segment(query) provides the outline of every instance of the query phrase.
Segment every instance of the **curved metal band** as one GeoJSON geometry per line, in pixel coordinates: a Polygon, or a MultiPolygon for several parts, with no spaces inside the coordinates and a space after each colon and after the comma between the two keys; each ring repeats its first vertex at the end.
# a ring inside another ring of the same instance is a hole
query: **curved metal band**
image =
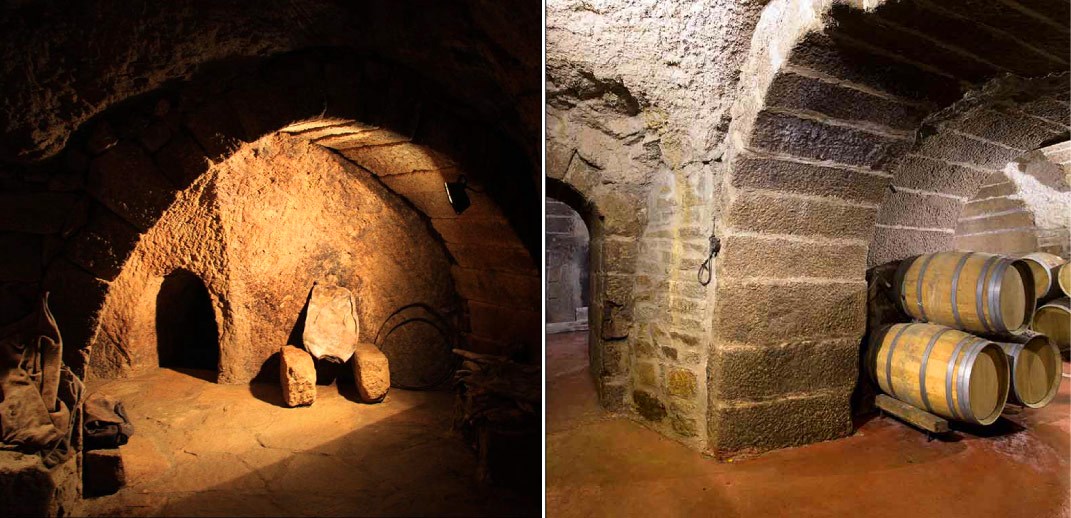
{"type": "Polygon", "coordinates": [[[932,407],[930,404],[928,396],[926,392],[926,369],[930,355],[935,345],[942,335],[952,330],[948,328],[944,328],[935,334],[928,343],[923,354],[920,365],[919,378],[920,394],[921,400],[927,411],[932,412],[932,407]]]}
{"type": "Polygon", "coordinates": [[[891,363],[896,345],[898,340],[906,330],[915,324],[906,324],[897,332],[889,346],[886,359],[886,383],[887,383],[890,395],[895,396],[895,389],[894,389],[891,377],[891,363]]]}
{"type": "Polygon", "coordinates": [[[927,320],[925,310],[922,299],[922,292],[924,276],[926,270],[930,262],[938,254],[933,254],[926,256],[926,257],[920,267],[917,280],[916,291],[916,303],[919,313],[919,318],[922,320],[927,320]]]}
{"type": "Polygon", "coordinates": [[[1003,275],[1012,262],[1001,260],[996,265],[988,282],[988,287],[987,302],[990,309],[990,316],[997,332],[1007,332],[1009,330],[1003,320],[1000,308],[1000,287],[1003,275]]]}
{"type": "Polygon", "coordinates": [[[989,323],[984,311],[985,307],[983,300],[984,289],[987,278],[987,275],[995,261],[999,260],[999,256],[991,256],[984,264],[979,276],[976,287],[976,310],[980,321],[985,330],[989,332],[993,332],[993,328],[989,323]]]}
{"type": "MultiPolygon", "coordinates": [[[[1021,351],[1025,348],[1025,344],[1016,344],[1018,343],[1012,345],[1012,353],[1008,356],[1011,356],[1010,368],[1012,372],[1008,374],[1015,373],[1015,365],[1017,364],[1021,351]]],[[[1017,397],[1019,393],[1016,384],[1016,377],[1013,375],[1009,375],[1009,379],[1011,380],[1010,384],[1017,397]]]]}
{"type": "Polygon", "coordinates": [[[958,295],[958,289],[959,279],[966,262],[970,258],[971,254],[964,254],[958,262],[954,270],[951,286],[951,303],[954,320],[957,328],[963,328],[962,321],[959,312],[957,303],[958,295]]]}
{"type": "Polygon", "coordinates": [[[945,382],[946,398],[946,403],[949,411],[956,420],[961,418],[954,405],[952,396],[953,390],[953,384],[955,368],[960,352],[967,343],[975,339],[973,336],[969,335],[959,341],[955,346],[953,350],[947,366],[945,382]]]}
{"type": "Polygon", "coordinates": [[[970,405],[969,383],[975,360],[988,343],[982,340],[980,340],[969,347],[964,362],[964,366],[959,372],[958,389],[959,387],[959,399],[961,414],[963,418],[972,422],[978,421],[970,405]]]}

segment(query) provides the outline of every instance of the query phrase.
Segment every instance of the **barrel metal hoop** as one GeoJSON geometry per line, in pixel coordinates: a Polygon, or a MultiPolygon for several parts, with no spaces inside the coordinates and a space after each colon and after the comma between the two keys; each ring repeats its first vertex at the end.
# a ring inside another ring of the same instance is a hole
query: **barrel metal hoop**
{"type": "Polygon", "coordinates": [[[957,327],[962,329],[963,325],[959,311],[957,302],[958,296],[958,286],[961,272],[970,256],[970,254],[964,254],[958,262],[954,270],[951,287],[951,301],[953,316],[957,327]]]}
{"type": "Polygon", "coordinates": [[[987,297],[988,305],[990,309],[990,313],[996,332],[1007,332],[1009,330],[1003,320],[1000,308],[1000,286],[1002,279],[1004,273],[1010,265],[1010,261],[1001,260],[994,268],[993,273],[988,282],[989,291],[987,297]]]}
{"type": "Polygon", "coordinates": [[[927,268],[930,262],[937,254],[930,254],[924,259],[919,271],[916,287],[916,303],[919,313],[919,318],[922,320],[927,320],[926,313],[922,299],[922,294],[924,275],[927,268]]]}
{"type": "Polygon", "coordinates": [[[1009,377],[1011,386],[1014,390],[1016,395],[1018,395],[1018,388],[1016,385],[1016,377],[1012,375],[1015,371],[1015,365],[1017,364],[1020,354],[1025,347],[1025,344],[1021,344],[1016,343],[1012,347],[1011,361],[1009,366],[1010,368],[1009,377]]]}
{"type": "MultiPolygon", "coordinates": [[[[953,417],[961,420],[961,416],[953,404],[953,382],[955,379],[955,368],[960,352],[966,344],[976,339],[972,336],[968,335],[956,343],[947,366],[945,387],[946,393],[946,403],[949,410],[953,417]]],[[[962,399],[962,394],[959,398],[962,399]]]]}
{"type": "Polygon", "coordinates": [[[908,328],[913,326],[915,324],[906,324],[897,332],[889,346],[886,359],[886,381],[889,390],[889,394],[895,397],[895,389],[894,389],[891,377],[891,364],[893,356],[898,340],[901,336],[908,328]]]}
{"type": "Polygon", "coordinates": [[[976,310],[980,321],[985,330],[989,332],[994,331],[985,314],[985,305],[983,299],[984,290],[988,274],[994,262],[999,260],[999,256],[991,256],[984,264],[979,276],[976,287],[976,310]]]}
{"type": "Polygon", "coordinates": [[[920,379],[919,383],[921,400],[927,411],[932,412],[933,410],[926,392],[926,369],[930,355],[933,349],[940,337],[952,329],[946,328],[934,334],[927,345],[922,357],[920,367],[920,379]]]}
{"type": "Polygon", "coordinates": [[[988,343],[981,340],[968,348],[968,352],[965,358],[965,363],[959,374],[960,405],[963,417],[968,420],[974,422],[978,422],[977,418],[974,414],[970,404],[969,383],[975,360],[988,343]]]}

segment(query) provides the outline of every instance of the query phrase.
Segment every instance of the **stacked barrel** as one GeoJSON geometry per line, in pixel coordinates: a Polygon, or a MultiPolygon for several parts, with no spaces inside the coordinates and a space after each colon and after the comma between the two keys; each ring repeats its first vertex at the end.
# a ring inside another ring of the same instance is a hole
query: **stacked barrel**
{"type": "Polygon", "coordinates": [[[1065,355],[1071,348],[1071,277],[1071,264],[1059,256],[1042,252],[1037,252],[1021,257],[1027,263],[1034,275],[1038,304],[1030,326],[1032,331],[1048,336],[1065,355]]]}
{"type": "MultiPolygon", "coordinates": [[[[1050,257],[1016,258],[977,252],[940,252],[905,260],[897,270],[893,287],[895,297],[902,311],[914,319],[915,323],[895,324],[873,333],[865,360],[872,379],[883,392],[913,406],[946,418],[986,425],[997,420],[1009,400],[1029,408],[1040,408],[1052,401],[1058,391],[1062,369],[1059,350],[1048,335],[1029,331],[1034,322],[1039,297],[1048,297],[1062,265],[1047,266],[1048,278],[1034,272],[1035,262],[1052,261],[1050,257]]],[[[1063,325],[1069,324],[1065,313],[1063,325]]]]}

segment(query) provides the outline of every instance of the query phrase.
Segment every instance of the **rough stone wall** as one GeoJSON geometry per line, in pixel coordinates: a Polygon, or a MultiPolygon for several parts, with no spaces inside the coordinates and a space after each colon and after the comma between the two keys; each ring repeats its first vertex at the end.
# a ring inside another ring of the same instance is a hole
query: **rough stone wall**
{"type": "MultiPolygon", "coordinates": [[[[531,162],[539,163],[541,112],[541,10],[538,3],[506,3],[484,0],[400,3],[388,0],[356,2],[310,0],[270,3],[248,0],[207,4],[197,1],[105,0],[74,6],[64,2],[5,2],[0,13],[0,32],[6,36],[0,44],[0,73],[5,79],[0,100],[0,130],[5,135],[0,150],[0,160],[35,161],[59,152],[72,132],[93,117],[125,99],[160,89],[171,81],[189,79],[203,72],[215,62],[257,58],[304,49],[338,47],[355,54],[372,55],[417,69],[447,94],[501,125],[501,130],[525,149],[531,162]]],[[[523,172],[538,180],[537,169],[523,172]]],[[[538,207],[539,197],[533,193],[531,203],[538,207]]]]}
{"type": "MultiPolygon", "coordinates": [[[[350,288],[357,300],[361,342],[372,343],[390,315],[408,304],[426,304],[449,319],[457,320],[459,310],[452,283],[448,254],[421,215],[367,172],[321,147],[298,138],[269,136],[241,148],[185,189],[149,231],[142,236],[112,284],[101,312],[101,328],[92,347],[90,376],[94,378],[122,377],[157,366],[157,300],[164,277],[178,269],[190,270],[202,278],[213,300],[220,337],[220,382],[243,382],[252,379],[279,348],[300,337],[293,334],[314,281],[350,288]]],[[[439,350],[393,359],[409,370],[438,356],[441,362],[445,345],[442,338],[428,332],[412,338],[430,349],[438,344],[439,350]]]]}
{"type": "Polygon", "coordinates": [[[621,341],[593,334],[591,359],[604,406],[629,409],[652,426],[693,446],[718,452],[779,447],[842,436],[851,432],[849,396],[856,381],[859,344],[865,328],[866,268],[951,243],[959,210],[989,174],[1022,153],[1066,132],[1067,94],[1066,59],[1068,6],[1056,1],[1028,7],[968,0],[951,5],[917,2],[802,1],[678,3],[552,1],[548,7],[547,176],[571,186],[602,213],[611,193],[626,193],[643,220],[606,235],[593,229],[593,317],[606,322],[599,300],[631,304],[629,332],[621,341]],[[713,232],[723,240],[710,289],[702,289],[693,279],[713,232]],[[630,243],[630,268],[619,269],[607,247],[617,241],[630,243]],[[695,390],[677,390],[669,380],[688,379],[675,368],[698,374],[695,390]],[[1025,43],[1017,34],[1044,34],[1025,43]],[[617,283],[617,271],[631,276],[617,283]]]}
{"type": "Polygon", "coordinates": [[[837,437],[852,432],[849,398],[857,379],[859,346],[865,327],[866,267],[950,244],[959,208],[974,192],[955,193],[956,188],[975,188],[1012,158],[1066,131],[1067,93],[1065,72],[1068,37],[1050,30],[1067,17],[1068,6],[1052,3],[1027,12],[1001,4],[969,2],[954,6],[917,2],[773,2],[764,9],[744,65],[728,138],[727,171],[719,185],[718,233],[725,243],[719,257],[708,385],[709,447],[716,451],[766,449],[837,437]],[[986,103],[1012,90],[1030,93],[1034,79],[1043,84],[1038,95],[1013,95],[1004,103],[986,103]],[[1051,35],[1026,43],[1008,33],[1009,28],[1051,35]],[[923,234],[940,228],[939,245],[923,234]]]}
{"type": "Polygon", "coordinates": [[[1011,75],[999,77],[964,95],[963,99],[927,117],[917,134],[917,144],[895,167],[890,188],[882,205],[874,238],[871,244],[868,265],[872,266],[918,254],[958,248],[1014,252],[1029,252],[1037,249],[1032,214],[1010,201],[1000,201],[1000,197],[1014,194],[1019,190],[1005,174],[1008,164],[1053,140],[1066,138],[1068,127],[1060,108],[1068,105],[1068,73],[1026,80],[1011,75]],[[970,206],[967,201],[992,198],[988,204],[970,206]]]}
{"type": "Polygon", "coordinates": [[[585,223],[578,213],[566,204],[548,197],[546,203],[546,292],[545,301],[547,317],[546,323],[572,322],[580,320],[577,310],[586,309],[590,301],[590,294],[588,264],[588,245],[589,237],[585,223]]]}
{"type": "Polygon", "coordinates": [[[2,168],[6,206],[0,210],[0,226],[15,253],[5,255],[0,270],[3,317],[14,319],[25,312],[41,287],[53,292],[54,309],[66,341],[69,365],[85,365],[84,352],[98,330],[97,314],[107,292],[136,243],[183,189],[240,145],[281,129],[332,150],[382,179],[386,186],[428,217],[436,235],[447,247],[456,288],[463,299],[461,330],[469,346],[479,350],[500,352],[526,344],[528,357],[538,357],[540,279],[531,249],[538,240],[539,210],[527,179],[528,165],[521,152],[456,100],[445,98],[431,83],[403,67],[332,51],[293,54],[228,68],[130,100],[86,124],[55,160],[2,168]],[[442,183],[464,174],[470,179],[472,206],[459,217],[447,204],[442,183]]]}
{"type": "Polygon", "coordinates": [[[713,195],[733,91],[751,31],[765,2],[667,2],[645,3],[613,0],[596,2],[550,1],[547,7],[547,182],[561,181],[577,192],[596,214],[591,233],[592,279],[590,359],[602,403],[609,409],[627,412],[663,433],[699,448],[704,448],[707,400],[705,378],[713,289],[700,286],[695,273],[707,255],[713,223],[713,195]]]}

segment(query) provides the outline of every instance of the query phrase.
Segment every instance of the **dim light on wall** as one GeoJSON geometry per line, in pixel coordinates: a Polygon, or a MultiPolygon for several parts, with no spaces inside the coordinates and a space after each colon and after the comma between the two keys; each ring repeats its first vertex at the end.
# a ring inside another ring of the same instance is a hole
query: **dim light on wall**
{"type": "Polygon", "coordinates": [[[467,178],[462,174],[456,182],[446,182],[444,183],[448,200],[450,204],[453,208],[456,214],[460,215],[472,204],[466,191],[467,183],[467,178]]]}

